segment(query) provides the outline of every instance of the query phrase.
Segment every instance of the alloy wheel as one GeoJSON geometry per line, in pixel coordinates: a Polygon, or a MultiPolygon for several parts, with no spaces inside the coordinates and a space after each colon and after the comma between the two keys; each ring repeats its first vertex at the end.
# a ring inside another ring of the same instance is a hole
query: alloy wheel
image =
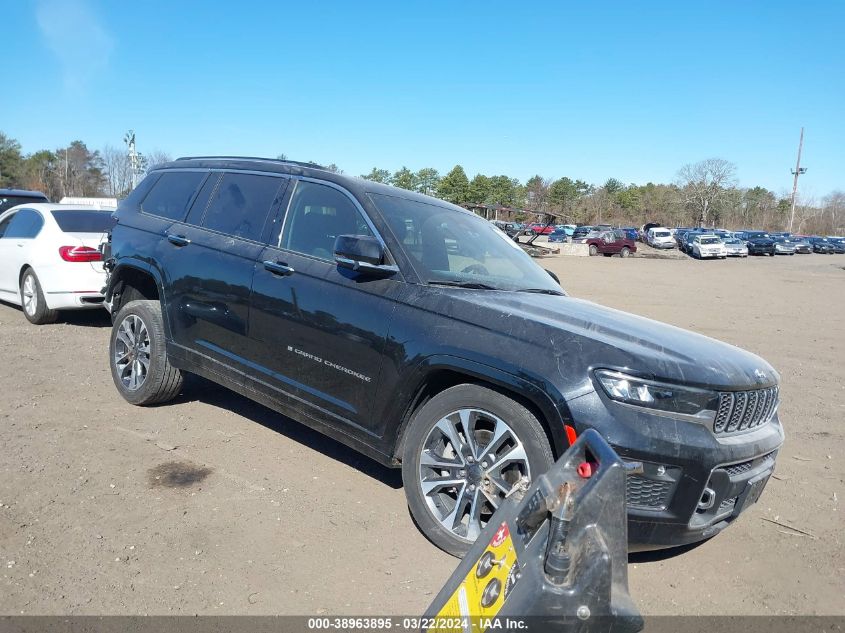
{"type": "Polygon", "coordinates": [[[38,308],[38,299],[37,290],[34,277],[30,274],[27,274],[24,279],[22,288],[23,308],[28,315],[33,316],[36,312],[38,308]]]}
{"type": "Polygon", "coordinates": [[[461,539],[473,543],[508,492],[523,478],[530,480],[531,475],[527,455],[522,442],[510,426],[500,418],[484,410],[467,408],[455,411],[441,418],[432,428],[423,444],[420,456],[419,481],[423,496],[430,511],[443,527],[461,539]]]}
{"type": "Polygon", "coordinates": [[[134,391],[140,388],[146,380],[149,372],[150,362],[150,339],[146,324],[141,318],[131,313],[122,321],[118,327],[114,348],[113,361],[121,382],[127,390],[134,391]]]}

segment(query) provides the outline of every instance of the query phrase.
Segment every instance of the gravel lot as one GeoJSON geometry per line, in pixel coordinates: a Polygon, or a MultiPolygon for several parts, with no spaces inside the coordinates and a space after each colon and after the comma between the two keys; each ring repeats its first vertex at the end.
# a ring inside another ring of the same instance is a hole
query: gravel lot
{"type": "MultiPolygon", "coordinates": [[[[18,308],[0,304],[0,496],[0,614],[324,614],[421,614],[457,563],[420,536],[407,512],[398,471],[384,468],[344,447],[239,396],[204,381],[192,380],[174,405],[142,409],[127,405],[114,390],[106,363],[109,323],[105,312],[71,315],[65,322],[39,328],[29,325],[18,308]]],[[[722,535],[689,551],[631,557],[630,576],[632,594],[645,614],[845,614],[845,553],[843,539],[845,380],[845,256],[804,256],[717,261],[598,258],[549,258],[541,262],[558,273],[569,293],[721,338],[762,355],[782,373],[782,416],[788,435],[776,472],[760,502],[722,535]],[[764,519],[794,526],[807,534],[786,529],[764,519]]]]}

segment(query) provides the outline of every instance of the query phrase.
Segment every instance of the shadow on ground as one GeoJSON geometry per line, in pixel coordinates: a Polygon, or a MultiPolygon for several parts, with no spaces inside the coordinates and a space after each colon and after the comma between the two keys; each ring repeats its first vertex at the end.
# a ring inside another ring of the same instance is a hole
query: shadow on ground
{"type": "Polygon", "coordinates": [[[111,315],[104,309],[98,310],[87,310],[65,311],[61,312],[57,323],[80,327],[105,327],[109,328],[112,326],[111,315]]]}
{"type": "Polygon", "coordinates": [[[334,460],[341,462],[394,489],[402,488],[401,473],[399,469],[385,467],[351,448],[323,434],[217,384],[194,375],[188,375],[182,392],[173,403],[197,401],[232,411],[265,427],[313,449],[334,460]]]}
{"type": "Polygon", "coordinates": [[[648,551],[632,552],[628,553],[628,560],[629,564],[659,562],[677,557],[695,549],[707,542],[707,540],[694,543],[665,549],[648,551]]]}
{"type": "MultiPolygon", "coordinates": [[[[82,310],[72,310],[60,311],[58,319],[56,323],[84,327],[112,327],[110,314],[104,309],[84,309],[82,310]]],[[[0,301],[0,306],[8,307],[18,312],[21,318],[25,319],[21,306],[4,301],[0,301]]],[[[31,327],[43,327],[34,325],[31,327]]]]}

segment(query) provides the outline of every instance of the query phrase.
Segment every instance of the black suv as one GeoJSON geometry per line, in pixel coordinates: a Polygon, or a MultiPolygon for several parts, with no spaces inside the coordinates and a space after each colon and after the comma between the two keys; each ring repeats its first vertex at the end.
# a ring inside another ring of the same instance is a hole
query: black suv
{"type": "Polygon", "coordinates": [[[119,207],[106,255],[110,275],[105,294],[115,317],[108,358],[116,387],[129,403],[144,405],[167,401],[179,393],[184,372],[196,373],[313,427],[386,465],[401,466],[409,506],[421,530],[437,545],[458,556],[466,551],[509,490],[543,473],[584,428],[597,428],[625,459],[644,461],[644,472],[628,482],[629,535],[633,549],[657,548],[693,542],[713,536],[759,498],[784,437],[777,414],[779,375],[762,359],[723,342],[571,297],[515,243],[475,214],[437,199],[296,163],[259,159],[193,158],[177,160],[153,170],[119,207]]]}

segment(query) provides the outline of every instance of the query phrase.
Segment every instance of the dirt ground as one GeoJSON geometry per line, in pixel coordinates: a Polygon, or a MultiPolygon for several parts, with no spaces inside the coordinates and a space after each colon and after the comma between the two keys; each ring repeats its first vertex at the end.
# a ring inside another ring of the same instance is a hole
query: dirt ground
{"type": "MultiPolygon", "coordinates": [[[[104,312],[71,315],[63,323],[37,328],[28,324],[18,308],[0,305],[0,614],[421,614],[457,563],[422,538],[408,515],[398,471],[384,468],[344,447],[239,396],[204,381],[192,380],[174,405],[141,409],[126,404],[114,390],[106,363],[109,323],[104,312]]],[[[759,503],[717,538],[682,553],[631,556],[631,594],[645,614],[845,614],[845,522],[842,509],[845,456],[842,425],[845,418],[845,256],[802,256],[719,261],[583,258],[550,258],[541,262],[558,273],[569,293],[723,339],[766,357],[783,375],[781,415],[788,436],[775,473],[759,503]],[[794,526],[798,533],[764,519],[794,526]]]]}

